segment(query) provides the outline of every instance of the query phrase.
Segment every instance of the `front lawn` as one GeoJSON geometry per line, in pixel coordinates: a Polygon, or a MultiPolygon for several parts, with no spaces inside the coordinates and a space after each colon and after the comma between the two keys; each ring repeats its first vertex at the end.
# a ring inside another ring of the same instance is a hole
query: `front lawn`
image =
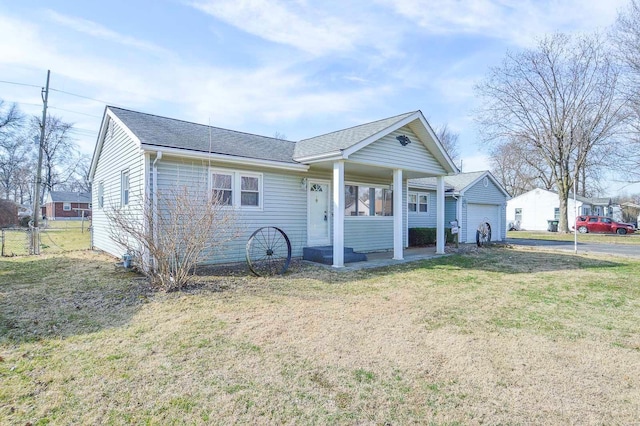
{"type": "MultiPolygon", "coordinates": [[[[578,233],[577,238],[579,242],[617,244],[640,245],[640,233],[636,232],[637,233],[624,235],[612,234],[595,234],[591,233],[583,234],[578,233]]],[[[507,234],[507,238],[519,239],[535,239],[555,241],[574,241],[574,233],[572,232],[567,234],[560,232],[532,231],[509,231],[507,234]]]]}
{"type": "Polygon", "coordinates": [[[640,403],[640,261],[520,251],[493,247],[466,255],[456,255],[389,268],[344,273],[297,263],[284,278],[260,279],[239,271],[208,271],[197,285],[181,293],[153,293],[136,274],[115,271],[112,259],[87,251],[31,258],[0,259],[0,424],[22,424],[257,424],[499,424],[630,424],[638,421],[640,403]]]}

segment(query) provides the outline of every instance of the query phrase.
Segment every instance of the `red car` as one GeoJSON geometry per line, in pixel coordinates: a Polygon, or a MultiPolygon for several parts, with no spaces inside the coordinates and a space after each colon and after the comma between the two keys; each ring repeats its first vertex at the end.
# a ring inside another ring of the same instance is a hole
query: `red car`
{"type": "Polygon", "coordinates": [[[629,224],[616,222],[609,217],[595,216],[577,216],[575,226],[580,233],[616,233],[621,235],[636,232],[633,226],[629,224]]]}

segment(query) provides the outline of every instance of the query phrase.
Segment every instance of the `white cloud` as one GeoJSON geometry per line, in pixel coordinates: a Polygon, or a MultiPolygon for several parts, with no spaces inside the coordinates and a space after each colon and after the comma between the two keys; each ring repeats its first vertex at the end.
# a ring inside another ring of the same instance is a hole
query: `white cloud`
{"type": "Polygon", "coordinates": [[[291,46],[316,56],[321,56],[330,52],[352,50],[360,35],[361,29],[350,20],[340,18],[326,14],[303,3],[294,4],[277,1],[257,0],[201,0],[192,2],[192,6],[212,16],[244,31],[269,41],[291,46]],[[293,6],[297,6],[296,11],[292,10],[293,6]]]}
{"type": "MultiPolygon", "coordinates": [[[[24,20],[0,15],[0,69],[41,71],[43,81],[45,69],[52,69],[52,87],[134,109],[205,123],[210,117],[212,125],[250,131],[252,126],[274,123],[281,130],[286,130],[282,126],[306,117],[329,116],[363,108],[386,91],[385,87],[360,85],[354,89],[320,89],[316,81],[308,75],[313,69],[292,70],[291,65],[280,61],[251,69],[208,65],[194,65],[181,61],[176,55],[158,58],[154,48],[148,54],[128,55],[127,47],[139,50],[141,46],[134,43],[122,43],[122,38],[110,37],[109,41],[119,45],[114,47],[120,54],[107,57],[108,51],[97,52],[90,43],[83,44],[75,40],[57,37],[49,38],[43,28],[24,20]]],[[[100,120],[77,114],[67,115],[62,109],[100,116],[105,105],[95,102],[77,105],[78,99],[53,91],[50,103],[60,109],[55,113],[64,116],[67,121],[80,123],[82,128],[94,128],[97,135],[100,120]]],[[[95,137],[85,137],[83,143],[88,146],[95,144],[95,137]]],[[[118,34],[106,28],[101,28],[99,34],[118,34]]]]}
{"type": "Polygon", "coordinates": [[[515,45],[526,46],[542,34],[558,31],[577,31],[588,32],[601,29],[613,23],[618,8],[625,4],[627,0],[610,0],[606,2],[599,0],[566,0],[561,2],[550,0],[393,0],[379,0],[380,3],[390,6],[399,14],[416,23],[425,31],[432,34],[458,34],[478,35],[505,40],[515,45]]]}
{"type": "Polygon", "coordinates": [[[161,55],[167,55],[169,51],[153,43],[142,40],[126,35],[120,34],[92,21],[80,18],[63,15],[49,9],[46,14],[50,20],[57,24],[64,26],[81,33],[97,38],[117,43],[126,46],[133,47],[137,49],[161,55]]]}
{"type": "Polygon", "coordinates": [[[366,7],[357,2],[347,2],[340,0],[327,0],[320,2],[269,0],[186,0],[189,5],[239,30],[253,35],[267,41],[291,47],[306,53],[312,58],[334,55],[356,55],[360,58],[366,57],[373,67],[377,62],[401,55],[398,47],[407,29],[389,22],[386,7],[383,13],[370,5],[366,7]]]}

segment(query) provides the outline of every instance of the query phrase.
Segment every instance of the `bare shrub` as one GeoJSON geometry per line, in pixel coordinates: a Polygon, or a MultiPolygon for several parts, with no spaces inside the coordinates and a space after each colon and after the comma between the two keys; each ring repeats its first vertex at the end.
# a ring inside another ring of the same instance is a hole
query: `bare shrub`
{"type": "Polygon", "coordinates": [[[13,226],[17,224],[18,220],[18,212],[16,204],[11,201],[7,200],[0,200],[0,227],[13,226]]]}
{"type": "Polygon", "coordinates": [[[153,285],[164,291],[174,291],[184,287],[195,272],[196,266],[214,255],[227,242],[238,237],[235,212],[227,206],[222,198],[193,187],[181,186],[158,192],[155,202],[149,199],[140,205],[129,205],[125,207],[106,209],[106,215],[111,223],[110,237],[132,255],[138,268],[151,279],[153,285]]]}

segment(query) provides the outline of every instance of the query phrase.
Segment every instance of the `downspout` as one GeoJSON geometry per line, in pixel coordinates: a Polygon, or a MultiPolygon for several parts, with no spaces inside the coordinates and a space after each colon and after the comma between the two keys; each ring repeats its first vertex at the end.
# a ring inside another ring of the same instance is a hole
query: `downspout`
{"type": "Polygon", "coordinates": [[[153,234],[154,242],[157,246],[158,225],[157,224],[158,220],[157,211],[157,196],[158,190],[157,175],[158,177],[157,168],[157,162],[162,159],[163,151],[157,151],[156,156],[153,162],[152,166],[153,170],[152,201],[152,206],[153,234]]]}

